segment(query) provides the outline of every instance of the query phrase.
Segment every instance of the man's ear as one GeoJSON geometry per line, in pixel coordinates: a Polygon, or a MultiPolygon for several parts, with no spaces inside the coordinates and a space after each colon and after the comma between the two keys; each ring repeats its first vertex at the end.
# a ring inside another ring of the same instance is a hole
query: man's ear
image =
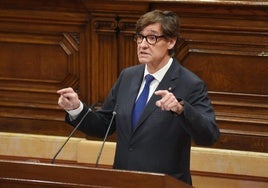
{"type": "Polygon", "coordinates": [[[170,38],[169,40],[169,44],[168,48],[169,50],[173,48],[175,46],[177,39],[178,38],[170,38]]]}

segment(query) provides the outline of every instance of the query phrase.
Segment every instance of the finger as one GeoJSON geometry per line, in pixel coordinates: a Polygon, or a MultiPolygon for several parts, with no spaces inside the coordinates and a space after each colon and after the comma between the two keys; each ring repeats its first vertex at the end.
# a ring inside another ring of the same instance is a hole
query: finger
{"type": "Polygon", "coordinates": [[[175,107],[176,107],[177,101],[174,95],[172,94],[174,93],[167,92],[167,94],[161,99],[156,102],[156,104],[159,108],[160,106],[162,110],[166,110],[168,111],[175,107]]]}
{"type": "Polygon", "coordinates": [[[166,90],[159,90],[154,92],[156,93],[154,94],[161,96],[162,98],[156,102],[156,104],[158,107],[162,107],[162,105],[165,101],[166,100],[165,97],[169,92],[166,90]]]}
{"type": "Polygon", "coordinates": [[[73,88],[69,87],[68,88],[64,88],[57,91],[57,93],[62,95],[66,93],[73,93],[74,92],[73,88]]]}
{"type": "Polygon", "coordinates": [[[178,109],[178,103],[175,99],[174,102],[173,100],[171,104],[170,102],[169,109],[170,110],[174,112],[176,112],[178,109]]]}
{"type": "Polygon", "coordinates": [[[77,93],[73,92],[69,93],[65,93],[61,94],[61,96],[71,101],[77,99],[75,98],[79,98],[78,97],[77,93]]]}
{"type": "Polygon", "coordinates": [[[156,105],[157,107],[161,107],[161,101],[159,99],[157,102],[156,100],[156,105]]]}
{"type": "Polygon", "coordinates": [[[60,96],[58,101],[59,105],[66,106],[70,106],[71,102],[68,100],[68,98],[61,96],[60,96]]]}
{"type": "Polygon", "coordinates": [[[61,96],[60,96],[58,100],[58,105],[63,108],[64,108],[64,110],[67,105],[67,99],[65,97],[61,96]]]}
{"type": "Polygon", "coordinates": [[[167,94],[162,97],[161,102],[161,103],[164,108],[168,108],[167,107],[172,101],[174,97],[173,96],[175,95],[171,94],[173,93],[167,92],[167,94]]]}
{"type": "Polygon", "coordinates": [[[59,106],[66,110],[70,110],[74,109],[74,103],[67,98],[62,96],[61,95],[58,101],[59,106]]]}
{"type": "Polygon", "coordinates": [[[163,103],[163,106],[165,110],[170,110],[172,108],[172,104],[175,105],[173,103],[174,101],[172,97],[167,97],[163,103]]]}
{"type": "Polygon", "coordinates": [[[155,90],[155,95],[161,95],[159,96],[163,97],[169,92],[166,90],[157,90],[156,92],[155,90]]]}

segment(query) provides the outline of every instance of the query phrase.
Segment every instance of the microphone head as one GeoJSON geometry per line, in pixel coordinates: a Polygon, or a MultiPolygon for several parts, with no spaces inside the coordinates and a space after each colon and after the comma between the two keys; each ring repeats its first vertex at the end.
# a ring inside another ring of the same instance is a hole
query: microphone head
{"type": "Polygon", "coordinates": [[[115,115],[118,113],[116,112],[118,108],[118,104],[116,104],[113,110],[112,114],[115,115]]]}

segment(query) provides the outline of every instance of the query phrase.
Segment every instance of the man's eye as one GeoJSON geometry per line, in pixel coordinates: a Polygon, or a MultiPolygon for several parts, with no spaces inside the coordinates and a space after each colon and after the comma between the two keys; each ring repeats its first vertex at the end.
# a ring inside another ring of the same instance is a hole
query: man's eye
{"type": "Polygon", "coordinates": [[[146,37],[150,40],[155,40],[155,36],[150,36],[150,35],[146,37]]]}

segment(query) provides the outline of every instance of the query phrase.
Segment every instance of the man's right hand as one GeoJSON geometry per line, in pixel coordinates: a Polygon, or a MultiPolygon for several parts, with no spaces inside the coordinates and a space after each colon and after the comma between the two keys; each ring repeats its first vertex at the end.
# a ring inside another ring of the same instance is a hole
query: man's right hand
{"type": "Polygon", "coordinates": [[[74,88],[68,87],[70,88],[66,88],[58,90],[57,93],[61,95],[60,96],[58,100],[58,105],[62,108],[67,111],[74,110],[80,107],[80,101],[78,95],[73,89],[74,88]]]}

